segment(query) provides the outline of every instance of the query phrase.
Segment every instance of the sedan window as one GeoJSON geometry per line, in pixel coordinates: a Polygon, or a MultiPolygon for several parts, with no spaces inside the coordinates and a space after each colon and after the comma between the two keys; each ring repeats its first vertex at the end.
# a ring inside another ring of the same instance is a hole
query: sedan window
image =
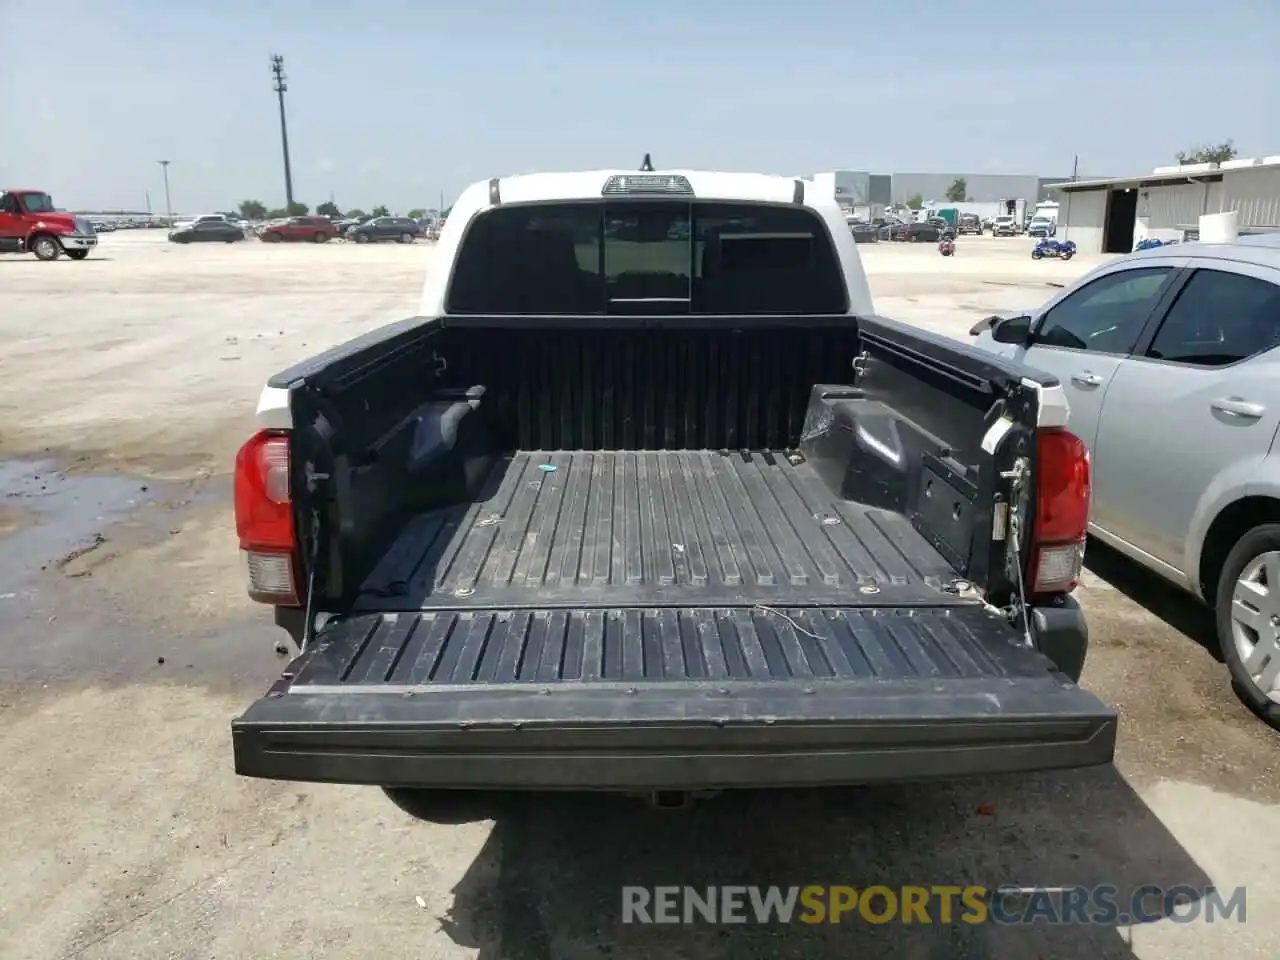
{"type": "Polygon", "coordinates": [[[1195,272],[1180,293],[1156,335],[1147,355],[1155,359],[1206,366],[1222,366],[1240,361],[1280,345],[1280,286],[1255,277],[1217,270],[1202,269],[1195,272]]]}
{"type": "Polygon", "coordinates": [[[1035,344],[1105,353],[1126,354],[1133,348],[1170,272],[1170,267],[1154,267],[1121,271],[1101,277],[1069,295],[1045,314],[1035,335],[1035,344]]]}

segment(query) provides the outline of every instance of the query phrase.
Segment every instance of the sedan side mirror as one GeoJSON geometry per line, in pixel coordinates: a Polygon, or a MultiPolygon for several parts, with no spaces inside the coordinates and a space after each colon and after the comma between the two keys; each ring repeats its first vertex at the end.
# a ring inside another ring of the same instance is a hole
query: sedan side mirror
{"type": "Polygon", "coordinates": [[[1031,338],[1031,331],[1032,319],[1028,314],[999,319],[991,328],[992,339],[996,342],[1006,344],[1027,345],[1031,338]]]}

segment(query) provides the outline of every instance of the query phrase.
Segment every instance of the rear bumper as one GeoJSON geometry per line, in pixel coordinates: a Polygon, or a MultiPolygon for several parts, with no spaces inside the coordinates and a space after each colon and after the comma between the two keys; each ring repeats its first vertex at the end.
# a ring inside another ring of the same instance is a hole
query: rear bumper
{"type": "Polygon", "coordinates": [[[1110,763],[1115,750],[1116,714],[1076,686],[1048,677],[1043,680],[982,680],[943,684],[928,682],[781,684],[590,686],[435,690],[412,696],[408,690],[371,693],[315,692],[269,696],[232,724],[236,771],[242,775],[282,780],[462,789],[681,790],[854,784],[1082,767],[1110,763]]]}

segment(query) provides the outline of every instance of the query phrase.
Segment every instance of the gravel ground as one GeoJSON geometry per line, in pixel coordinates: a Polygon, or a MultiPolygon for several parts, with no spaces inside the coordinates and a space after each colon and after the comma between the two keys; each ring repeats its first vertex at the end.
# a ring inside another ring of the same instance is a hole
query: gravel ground
{"type": "MultiPolygon", "coordinates": [[[[431,251],[427,245],[170,245],[154,232],[105,234],[95,256],[81,263],[0,257],[0,737],[4,850],[0,889],[0,956],[7,958],[417,958],[1090,957],[1267,957],[1280,939],[1280,893],[1264,866],[1280,861],[1278,740],[1232,697],[1204,610],[1095,545],[1082,595],[1094,643],[1083,683],[1120,709],[1123,727],[1115,769],[930,785],[723,797],[680,814],[650,812],[624,800],[556,797],[447,824],[413,822],[373,790],[241,780],[231,772],[228,722],[279,673],[268,616],[244,598],[230,517],[228,470],[266,376],[298,359],[413,311],[431,251]],[[1171,918],[1132,927],[1014,928],[957,925],[711,926],[644,928],[621,925],[620,886],[666,884],[1089,884],[1248,887],[1248,922],[1180,923],[1171,918]]],[[[930,245],[861,245],[880,313],[955,335],[989,312],[1037,304],[1097,261],[1032,262],[1027,241],[963,237],[956,258],[941,259],[930,245]]]]}

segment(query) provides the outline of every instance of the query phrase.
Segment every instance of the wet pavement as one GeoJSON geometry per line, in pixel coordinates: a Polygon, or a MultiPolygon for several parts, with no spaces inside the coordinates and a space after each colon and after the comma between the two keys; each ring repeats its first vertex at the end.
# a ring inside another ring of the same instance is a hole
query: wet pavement
{"type": "Polygon", "coordinates": [[[102,545],[103,531],[114,522],[124,519],[140,504],[155,500],[158,494],[148,484],[120,476],[69,476],[60,471],[55,461],[0,460],[0,489],[3,493],[3,507],[13,519],[0,554],[0,592],[8,594],[23,586],[35,569],[45,570],[51,564],[66,566],[85,553],[102,545]]]}
{"type": "Polygon", "coordinates": [[[0,686],[11,704],[57,685],[94,683],[111,685],[151,679],[212,684],[223,691],[243,678],[269,676],[278,658],[270,654],[273,630],[257,608],[207,623],[191,618],[176,631],[172,619],[161,616],[167,603],[164,584],[172,569],[158,563],[144,584],[115,582],[120,563],[155,544],[179,535],[184,515],[212,508],[227,516],[227,482],[210,482],[199,486],[119,475],[87,475],[63,471],[55,461],[0,460],[0,637],[4,637],[0,669],[0,686]],[[105,590],[92,582],[105,576],[105,590]]]}

